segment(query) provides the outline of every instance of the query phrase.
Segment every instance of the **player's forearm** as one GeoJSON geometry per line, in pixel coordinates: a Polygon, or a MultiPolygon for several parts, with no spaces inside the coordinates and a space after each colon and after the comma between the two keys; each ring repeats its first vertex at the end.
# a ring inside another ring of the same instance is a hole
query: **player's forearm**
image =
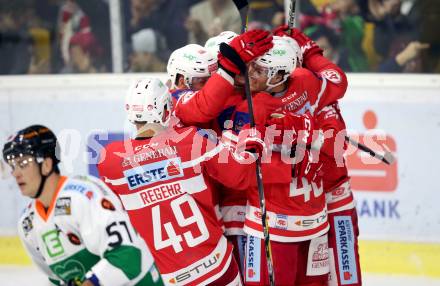
{"type": "Polygon", "coordinates": [[[191,125],[197,125],[206,123],[218,117],[219,114],[224,110],[226,101],[227,101],[228,97],[232,96],[234,89],[233,85],[221,76],[216,74],[214,74],[208,81],[202,90],[194,94],[194,96],[187,98],[184,96],[179,100],[176,106],[175,114],[184,124],[191,125]]]}

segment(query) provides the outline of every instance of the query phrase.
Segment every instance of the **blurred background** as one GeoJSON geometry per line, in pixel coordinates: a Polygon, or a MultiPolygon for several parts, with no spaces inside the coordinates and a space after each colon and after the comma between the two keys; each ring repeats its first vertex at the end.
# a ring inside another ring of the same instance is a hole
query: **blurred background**
{"type": "MultiPolygon", "coordinates": [[[[326,56],[339,65],[348,73],[349,89],[340,104],[351,136],[364,143],[372,136],[381,136],[382,143],[369,146],[380,153],[384,142],[398,159],[392,166],[384,165],[353,148],[348,151],[347,156],[360,222],[360,252],[365,285],[440,285],[440,207],[440,188],[436,182],[439,172],[440,153],[437,144],[440,140],[440,0],[298,0],[297,25],[323,48],[326,56]]],[[[13,132],[32,124],[45,124],[57,133],[62,149],[62,172],[67,175],[84,174],[96,175],[95,162],[100,148],[112,140],[121,139],[129,131],[124,112],[124,96],[130,80],[148,76],[157,76],[166,81],[166,63],[171,52],[188,43],[204,44],[207,39],[225,30],[240,32],[240,15],[230,0],[0,0],[0,140],[1,146],[13,132]]],[[[22,197],[4,162],[0,161],[0,279],[2,285],[46,285],[46,279],[31,265],[17,237],[16,223],[28,200],[22,197]]],[[[249,29],[261,28],[272,29],[285,22],[289,1],[250,1],[249,29]]]]}
{"type": "MultiPolygon", "coordinates": [[[[216,0],[55,0],[0,0],[0,75],[27,74],[99,73],[112,72],[164,72],[169,53],[188,43],[204,44],[207,39],[225,30],[240,32],[240,17],[231,1],[216,0]]],[[[440,6],[437,0],[301,0],[299,7],[299,26],[326,51],[326,55],[349,72],[420,73],[440,73],[440,38],[436,29],[440,26],[440,6]]],[[[284,1],[250,0],[249,29],[261,28],[272,29],[285,21],[284,1]]]]}

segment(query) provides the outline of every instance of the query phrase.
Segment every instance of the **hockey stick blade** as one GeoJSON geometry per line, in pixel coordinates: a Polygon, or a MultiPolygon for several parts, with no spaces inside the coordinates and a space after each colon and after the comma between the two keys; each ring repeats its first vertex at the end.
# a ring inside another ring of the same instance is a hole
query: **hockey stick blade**
{"type": "Polygon", "coordinates": [[[395,161],[395,157],[386,145],[381,146],[385,149],[385,153],[382,155],[374,151],[368,147],[362,144],[347,136],[345,136],[345,140],[355,147],[369,154],[373,157],[389,165],[390,165],[395,161]]]}
{"type": "Polygon", "coordinates": [[[391,151],[388,147],[387,145],[383,144],[382,147],[384,148],[385,152],[383,156],[385,160],[389,162],[389,164],[393,164],[395,161],[396,160],[395,157],[391,151]]]}

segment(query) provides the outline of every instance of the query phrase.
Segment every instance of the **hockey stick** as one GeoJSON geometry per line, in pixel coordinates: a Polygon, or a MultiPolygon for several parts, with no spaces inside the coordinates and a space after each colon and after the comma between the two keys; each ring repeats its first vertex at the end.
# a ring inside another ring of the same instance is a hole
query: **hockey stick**
{"type": "Polygon", "coordinates": [[[295,26],[295,18],[296,4],[296,0],[291,0],[290,3],[289,11],[288,26],[291,31],[295,26]]]}
{"type": "Polygon", "coordinates": [[[395,157],[385,145],[381,146],[384,148],[385,152],[383,155],[377,153],[370,148],[363,144],[362,144],[347,136],[345,136],[345,140],[352,145],[357,148],[369,154],[373,157],[378,159],[387,164],[390,165],[395,161],[395,157]]]}
{"type": "Polygon", "coordinates": [[[246,32],[247,30],[248,12],[249,8],[248,1],[246,0],[233,0],[233,1],[239,12],[242,24],[241,31],[241,33],[246,32]]]}
{"type": "MultiPolygon", "coordinates": [[[[376,158],[389,165],[393,163],[395,159],[392,153],[384,147],[385,151],[386,152],[382,155],[381,155],[377,153],[368,147],[362,144],[347,136],[345,136],[345,140],[351,144],[352,145],[369,154],[373,157],[376,158]]],[[[297,5],[296,0],[291,0],[290,3],[289,12],[288,25],[289,29],[293,29],[295,26],[295,19],[296,3],[297,5]]]]}
{"type": "MultiPolygon", "coordinates": [[[[275,279],[271,249],[270,240],[269,230],[266,211],[265,198],[262,178],[261,165],[261,158],[257,156],[256,161],[256,173],[261,215],[265,246],[265,251],[267,263],[267,268],[269,277],[269,281],[271,286],[275,286],[275,279]]],[[[250,119],[250,126],[255,128],[255,122],[253,110],[253,106],[248,73],[248,70],[244,62],[241,68],[244,76],[245,82],[245,91],[248,107],[250,119]]],[[[248,12],[249,6],[247,0],[233,0],[234,3],[239,11],[242,23],[242,33],[246,31],[247,29],[248,12]]],[[[232,48],[230,49],[235,52],[232,48]]]]}

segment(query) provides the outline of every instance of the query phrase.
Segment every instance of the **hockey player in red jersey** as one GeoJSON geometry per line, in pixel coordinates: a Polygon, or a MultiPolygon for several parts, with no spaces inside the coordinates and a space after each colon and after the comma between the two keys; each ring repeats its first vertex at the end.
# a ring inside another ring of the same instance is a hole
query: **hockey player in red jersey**
{"type": "MultiPolygon", "coordinates": [[[[198,105],[204,107],[203,110],[199,108],[193,111],[189,109],[180,110],[176,109],[179,113],[178,117],[187,125],[195,125],[201,127],[213,129],[220,136],[225,126],[224,121],[216,119],[222,109],[217,110],[215,106],[234,106],[239,103],[244,107],[242,88],[236,86],[240,84],[240,75],[232,76],[221,68],[211,76],[202,89],[189,92],[186,88],[173,90],[173,98],[178,100],[176,105],[184,104],[193,97],[198,101],[198,105]],[[209,96],[217,100],[213,101],[205,100],[205,93],[209,93],[209,96]]],[[[244,246],[246,242],[246,235],[243,230],[247,200],[245,192],[221,185],[216,188],[218,192],[217,201],[220,206],[219,214],[223,223],[225,234],[230,242],[234,244],[234,255],[237,260],[242,271],[244,252],[244,246]]],[[[224,32],[213,38],[209,39],[205,45],[216,58],[219,50],[219,43],[224,42],[228,43],[236,38],[235,43],[240,45],[241,52],[246,54],[249,61],[261,55],[272,47],[271,38],[268,31],[254,30],[240,35],[230,32],[224,32]]],[[[185,69],[181,69],[176,73],[172,63],[168,65],[168,73],[171,78],[178,74],[179,78],[187,78],[191,76],[193,69],[201,67],[194,62],[190,62],[183,57],[184,53],[176,53],[173,62],[175,63],[186,62],[185,69]]],[[[192,54],[197,53],[197,50],[203,50],[192,45],[196,50],[187,52],[192,54]]],[[[233,145],[238,142],[232,142],[233,145]]]]}
{"type": "Polygon", "coordinates": [[[138,82],[128,94],[126,104],[129,120],[135,124],[139,132],[136,139],[113,143],[107,146],[101,155],[103,160],[98,166],[100,176],[119,196],[131,219],[134,226],[149,245],[165,283],[169,285],[241,285],[237,263],[232,255],[232,246],[225,238],[216,216],[212,202],[212,194],[213,182],[239,189],[245,189],[256,178],[246,165],[240,165],[229,157],[226,164],[219,164],[215,156],[220,156],[227,151],[211,141],[211,136],[193,127],[169,126],[170,93],[158,79],[146,79],[138,82]]]}
{"type": "MultiPolygon", "coordinates": [[[[304,182],[305,177],[303,171],[310,168],[308,159],[294,161],[294,166],[290,163],[283,162],[281,153],[273,152],[268,163],[262,166],[264,187],[267,193],[266,199],[269,221],[275,270],[276,283],[280,285],[300,285],[310,283],[324,284],[327,282],[326,255],[326,237],[322,237],[328,229],[325,201],[320,182],[304,182]],[[321,259],[318,264],[313,264],[311,253],[309,260],[309,253],[316,252],[321,259]],[[292,173],[299,175],[292,179],[292,173]],[[311,269],[306,271],[309,264],[311,269]],[[292,255],[286,256],[286,252],[292,255]]],[[[233,96],[231,101],[231,94],[223,94],[214,96],[207,88],[210,80],[205,87],[205,94],[197,93],[187,100],[179,102],[176,107],[176,114],[184,123],[202,123],[213,119],[219,114],[217,121],[220,127],[229,127],[238,133],[249,120],[246,102],[242,96],[233,96]]],[[[266,285],[268,280],[263,249],[261,240],[262,236],[260,221],[260,213],[258,207],[257,192],[255,189],[248,192],[249,204],[246,210],[246,231],[260,238],[250,236],[247,245],[248,251],[245,275],[247,285],[266,285]]],[[[279,70],[272,69],[274,75],[282,74],[281,85],[286,82],[300,55],[299,49],[292,51],[287,39],[274,39],[275,46],[271,50],[279,70]],[[288,57],[282,57],[288,52],[288,57]]],[[[307,101],[318,97],[322,82],[310,71],[299,69],[294,79],[296,89],[292,94],[303,95],[304,99],[297,107],[303,107],[307,101]]],[[[255,111],[268,115],[276,110],[283,115],[283,107],[288,103],[297,103],[297,97],[292,96],[283,101],[279,98],[266,93],[261,93],[254,96],[255,111]]],[[[235,76],[239,71],[232,61],[221,55],[219,57],[220,74],[233,84],[235,76]]],[[[296,121],[298,126],[312,128],[312,120],[304,116],[299,116],[296,121]]],[[[237,51],[245,45],[240,45],[240,41],[234,39],[229,45],[237,51]]],[[[267,120],[266,115],[256,116],[257,122],[265,126],[267,120]]],[[[313,170],[309,170],[310,178],[314,178],[317,166],[313,170]]]]}
{"type": "Polygon", "coordinates": [[[350,285],[357,286],[362,284],[358,247],[358,237],[359,233],[357,213],[353,196],[350,185],[347,167],[343,155],[346,148],[345,137],[345,131],[346,127],[337,102],[344,95],[347,85],[346,76],[341,69],[322,55],[322,50],[308,37],[296,29],[289,30],[287,25],[279,26],[273,33],[277,35],[293,37],[300,46],[303,52],[303,65],[307,68],[326,80],[326,84],[322,89],[323,95],[314,110],[319,128],[325,133],[324,140],[319,157],[323,164],[322,170],[323,184],[326,197],[330,227],[329,235],[330,265],[330,286],[341,285],[350,285]]]}
{"type": "MultiPolygon", "coordinates": [[[[183,114],[179,114],[179,118],[187,125],[194,125],[205,128],[213,129],[220,136],[223,130],[223,121],[220,126],[216,118],[222,109],[224,105],[231,106],[243,101],[241,88],[239,92],[234,84],[234,79],[224,71],[220,69],[209,78],[204,86],[200,90],[200,85],[189,89],[189,85],[175,85],[172,91],[173,100],[177,101],[176,105],[184,104],[188,100],[197,94],[198,105],[204,108],[202,112],[193,112],[189,109],[185,109],[183,114]],[[215,101],[205,101],[205,92],[214,98],[219,98],[215,101]],[[217,115],[209,112],[214,110],[217,110],[217,115]],[[237,94],[234,96],[229,96],[232,94],[237,94]],[[206,115],[204,111],[208,112],[206,115]]],[[[223,223],[225,234],[234,246],[234,255],[240,263],[240,269],[243,265],[244,245],[246,238],[243,228],[246,208],[246,194],[241,191],[228,188],[225,186],[220,185],[215,188],[217,194],[216,207],[221,204],[221,212],[219,216],[223,223]]],[[[174,52],[169,61],[168,68],[168,74],[172,81],[178,83],[182,83],[184,78],[190,78],[194,75],[194,71],[201,68],[201,64],[208,62],[203,60],[206,49],[195,45],[188,45],[174,52]],[[187,55],[193,55],[198,61],[189,61],[187,55]],[[181,65],[175,65],[178,63],[184,63],[181,65]]],[[[254,30],[239,36],[232,32],[225,32],[212,39],[208,40],[205,46],[209,46],[216,59],[220,42],[230,42],[233,38],[237,37],[243,45],[250,47],[242,52],[254,55],[249,60],[259,56],[271,48],[271,38],[268,31],[254,30]]]]}

